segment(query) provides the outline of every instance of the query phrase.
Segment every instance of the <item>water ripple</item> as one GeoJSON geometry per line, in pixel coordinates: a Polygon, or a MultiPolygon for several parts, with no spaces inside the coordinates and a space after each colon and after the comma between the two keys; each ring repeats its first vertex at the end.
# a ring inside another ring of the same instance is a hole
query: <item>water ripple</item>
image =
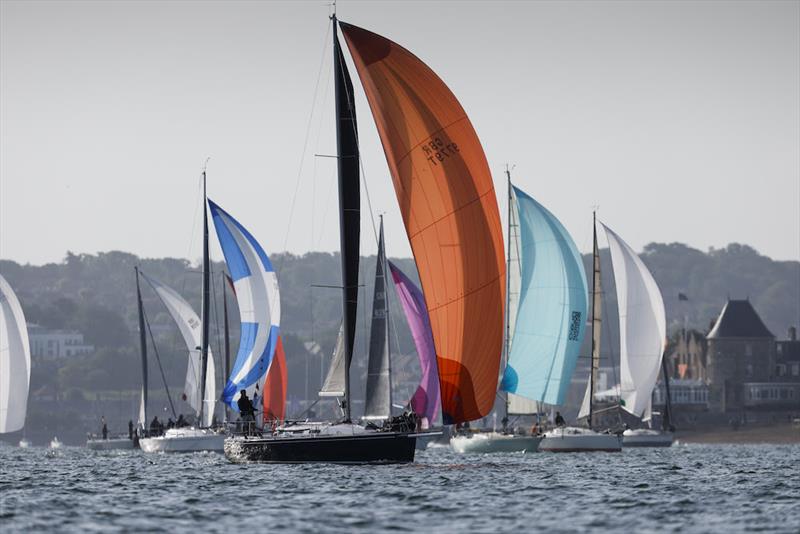
{"type": "Polygon", "coordinates": [[[42,531],[76,531],[105,532],[165,530],[179,532],[240,530],[244,524],[260,529],[300,532],[455,532],[481,532],[546,530],[556,532],[624,530],[628,531],[733,532],[755,531],[800,532],[800,473],[795,464],[800,454],[799,446],[678,446],[670,449],[632,450],[617,454],[552,455],[548,454],[460,456],[441,448],[419,453],[416,464],[396,466],[279,465],[235,465],[216,454],[146,455],[137,451],[94,452],[69,446],[56,451],[35,448],[21,449],[0,445],[0,522],[3,532],[42,531]]]}

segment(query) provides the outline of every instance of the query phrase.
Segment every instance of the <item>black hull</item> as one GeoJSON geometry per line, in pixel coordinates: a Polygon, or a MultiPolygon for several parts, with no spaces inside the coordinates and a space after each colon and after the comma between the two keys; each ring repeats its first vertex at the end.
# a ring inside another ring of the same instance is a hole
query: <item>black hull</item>
{"type": "Polygon", "coordinates": [[[225,455],[233,463],[311,463],[315,462],[344,464],[399,463],[409,463],[414,461],[416,438],[415,434],[396,432],[376,432],[354,435],[310,436],[297,437],[229,438],[225,440],[225,455]]]}

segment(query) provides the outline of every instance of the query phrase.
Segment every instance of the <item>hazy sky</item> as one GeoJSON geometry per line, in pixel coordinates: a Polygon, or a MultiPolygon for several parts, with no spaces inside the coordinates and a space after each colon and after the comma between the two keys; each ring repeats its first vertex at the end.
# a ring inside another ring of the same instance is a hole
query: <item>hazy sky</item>
{"type": "MultiPolygon", "coordinates": [[[[19,2],[2,0],[0,55],[0,258],[36,263],[61,260],[66,252],[129,251],[148,257],[198,257],[199,174],[208,156],[209,195],[249,228],[269,252],[338,249],[334,160],[313,156],[333,153],[331,54],[327,2],[19,2]]],[[[361,2],[340,0],[339,18],[382,34],[414,52],[443,78],[467,110],[486,151],[505,218],[505,163],[513,163],[515,182],[558,216],[584,252],[591,249],[591,208],[600,205],[599,216],[638,251],[648,242],[684,242],[703,250],[742,241],[777,259],[800,259],[800,2],[361,2]]],[[[361,86],[356,79],[361,149],[372,208],[386,213],[388,253],[394,257],[410,254],[383,152],[361,86]]],[[[364,194],[363,253],[375,252],[364,194]]]]}

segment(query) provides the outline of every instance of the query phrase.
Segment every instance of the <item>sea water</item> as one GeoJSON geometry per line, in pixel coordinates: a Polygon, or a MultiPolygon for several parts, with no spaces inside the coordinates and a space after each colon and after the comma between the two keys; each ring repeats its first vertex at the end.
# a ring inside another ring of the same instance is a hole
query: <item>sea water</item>
{"type": "Polygon", "coordinates": [[[751,530],[800,533],[800,445],[680,445],[667,449],[627,449],[620,453],[459,455],[446,448],[418,452],[416,463],[405,465],[364,466],[310,465],[233,465],[220,454],[145,454],[139,451],[94,452],[81,448],[64,447],[58,450],[0,445],[0,532],[41,531],[211,531],[244,533],[277,532],[436,532],[625,531],[738,532],[751,530]]]}

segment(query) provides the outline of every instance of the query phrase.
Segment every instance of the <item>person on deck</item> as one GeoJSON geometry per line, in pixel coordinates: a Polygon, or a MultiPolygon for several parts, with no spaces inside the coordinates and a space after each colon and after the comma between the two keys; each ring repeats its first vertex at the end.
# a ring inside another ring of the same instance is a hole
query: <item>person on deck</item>
{"type": "Polygon", "coordinates": [[[566,426],[566,423],[563,417],[560,413],[561,412],[556,412],[555,423],[556,427],[562,427],[566,426]]]}
{"type": "Polygon", "coordinates": [[[188,426],[188,424],[186,420],[185,419],[183,414],[180,414],[175,424],[176,429],[177,428],[182,428],[188,426]]]}
{"type": "Polygon", "coordinates": [[[103,440],[107,440],[108,438],[108,431],[106,422],[104,416],[102,416],[101,419],[102,426],[101,431],[103,440]]]}
{"type": "Polygon", "coordinates": [[[161,434],[161,430],[163,426],[155,415],[154,418],[151,423],[149,428],[151,436],[157,436],[161,434]]]}
{"type": "Polygon", "coordinates": [[[129,435],[129,439],[133,441],[134,427],[132,420],[129,420],[128,427],[129,435]]]}
{"type": "Polygon", "coordinates": [[[246,390],[240,390],[240,397],[237,402],[242,421],[244,422],[244,430],[246,435],[248,434],[255,420],[255,409],[251,400],[247,395],[246,390]]]}

